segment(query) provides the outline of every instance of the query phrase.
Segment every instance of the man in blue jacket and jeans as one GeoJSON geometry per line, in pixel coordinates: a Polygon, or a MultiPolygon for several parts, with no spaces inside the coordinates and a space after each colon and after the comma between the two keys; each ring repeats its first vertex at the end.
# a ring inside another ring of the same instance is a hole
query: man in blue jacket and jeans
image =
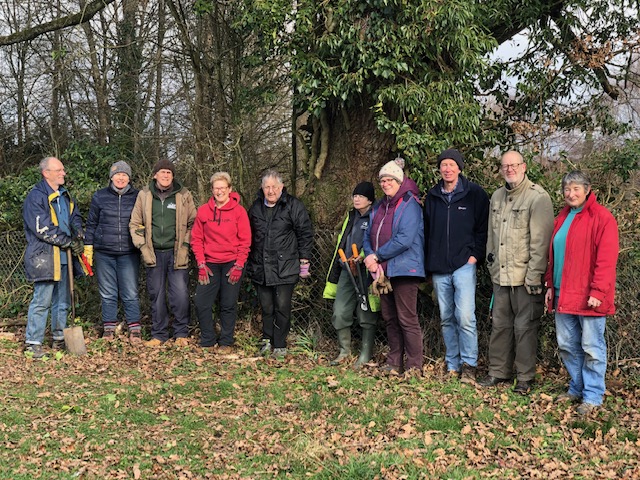
{"type": "Polygon", "coordinates": [[[459,375],[462,383],[475,383],[478,351],[477,329],[475,311],[476,269],[478,264],[484,261],[488,231],[489,199],[487,193],[478,185],[465,178],[461,173],[464,167],[464,158],[457,149],[447,149],[438,156],[438,167],[442,178],[427,194],[424,210],[426,270],[431,276],[439,307],[446,354],[445,359],[450,375],[459,375]]]}
{"type": "Polygon", "coordinates": [[[62,162],[53,156],[42,159],[39,166],[43,179],[28,193],[23,206],[24,227],[27,244],[25,255],[25,267],[27,280],[34,282],[34,293],[28,311],[25,352],[29,353],[35,358],[45,357],[45,353],[42,347],[49,311],[51,316],[52,349],[63,350],[65,346],[63,333],[70,305],[67,249],[71,249],[74,256],[82,254],[84,250],[82,226],[82,219],[68,191],[63,187],[66,173],[62,162]]]}

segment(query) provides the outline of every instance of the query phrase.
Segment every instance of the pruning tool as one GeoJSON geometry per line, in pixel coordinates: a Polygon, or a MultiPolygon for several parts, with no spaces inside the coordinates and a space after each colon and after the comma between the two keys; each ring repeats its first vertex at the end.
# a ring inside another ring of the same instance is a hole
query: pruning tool
{"type": "MultiPolygon", "coordinates": [[[[360,308],[364,311],[368,311],[368,307],[366,295],[364,294],[355,278],[355,274],[351,267],[357,268],[356,261],[354,257],[347,259],[345,252],[341,249],[338,249],[338,253],[343,264],[351,280],[357,295],[360,301],[360,308]]],[[[357,254],[357,246],[354,250],[357,254]]],[[[351,248],[355,247],[355,243],[351,248]]],[[[361,274],[357,276],[361,278],[361,274]]]]}

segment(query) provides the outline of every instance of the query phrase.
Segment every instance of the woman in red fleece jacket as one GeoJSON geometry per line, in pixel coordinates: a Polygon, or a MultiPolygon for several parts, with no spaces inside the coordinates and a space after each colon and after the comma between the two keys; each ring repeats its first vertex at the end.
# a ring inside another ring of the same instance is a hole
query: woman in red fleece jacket
{"type": "Polygon", "coordinates": [[[231,176],[226,172],[216,172],[211,178],[212,196],[207,203],[199,207],[191,234],[191,247],[194,253],[198,267],[198,281],[194,301],[201,331],[201,346],[206,348],[218,345],[219,353],[229,353],[234,342],[233,336],[237,314],[237,303],[244,267],[248,256],[251,243],[251,231],[247,211],[239,204],[240,196],[232,190],[231,176]],[[219,315],[220,319],[220,335],[218,339],[211,309],[220,293],[219,315]]]}
{"type": "Polygon", "coordinates": [[[618,229],[616,221],[612,214],[596,201],[588,176],[578,170],[564,175],[562,184],[566,205],[555,220],[549,255],[549,264],[546,274],[546,300],[550,311],[555,309],[556,334],[561,358],[571,378],[568,391],[557,398],[561,401],[582,402],[577,411],[582,415],[588,414],[602,404],[605,387],[605,378],[607,357],[605,337],[606,315],[615,314],[614,297],[618,251],[618,229]]]}

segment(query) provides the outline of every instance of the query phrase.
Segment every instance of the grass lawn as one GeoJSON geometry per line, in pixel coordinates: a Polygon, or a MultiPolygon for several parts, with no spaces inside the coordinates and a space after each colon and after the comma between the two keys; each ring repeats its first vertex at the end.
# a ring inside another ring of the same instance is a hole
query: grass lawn
{"type": "Polygon", "coordinates": [[[611,379],[604,407],[588,418],[579,417],[571,404],[553,404],[553,398],[565,389],[565,377],[545,372],[530,397],[513,394],[508,385],[483,390],[444,376],[440,365],[426,365],[424,379],[401,380],[377,376],[375,367],[356,374],[347,367],[331,368],[325,358],[295,352],[281,361],[257,358],[257,350],[246,346],[227,356],[204,353],[196,347],[134,348],[124,341],[91,340],[86,357],[63,356],[42,361],[24,358],[20,343],[0,340],[2,375],[0,381],[0,479],[107,478],[188,478],[245,479],[268,478],[358,479],[577,478],[640,478],[640,384],[636,375],[611,379]]]}

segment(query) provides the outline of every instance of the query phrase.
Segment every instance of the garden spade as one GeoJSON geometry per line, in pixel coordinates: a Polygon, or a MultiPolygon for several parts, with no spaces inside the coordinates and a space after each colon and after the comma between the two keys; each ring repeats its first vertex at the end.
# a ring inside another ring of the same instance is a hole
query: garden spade
{"type": "Polygon", "coordinates": [[[67,253],[69,285],[70,298],[72,314],[71,319],[71,326],[64,329],[63,333],[67,351],[72,354],[80,356],[87,354],[86,346],[81,325],[75,325],[75,297],[74,286],[73,261],[70,249],[67,249],[67,253]]]}

